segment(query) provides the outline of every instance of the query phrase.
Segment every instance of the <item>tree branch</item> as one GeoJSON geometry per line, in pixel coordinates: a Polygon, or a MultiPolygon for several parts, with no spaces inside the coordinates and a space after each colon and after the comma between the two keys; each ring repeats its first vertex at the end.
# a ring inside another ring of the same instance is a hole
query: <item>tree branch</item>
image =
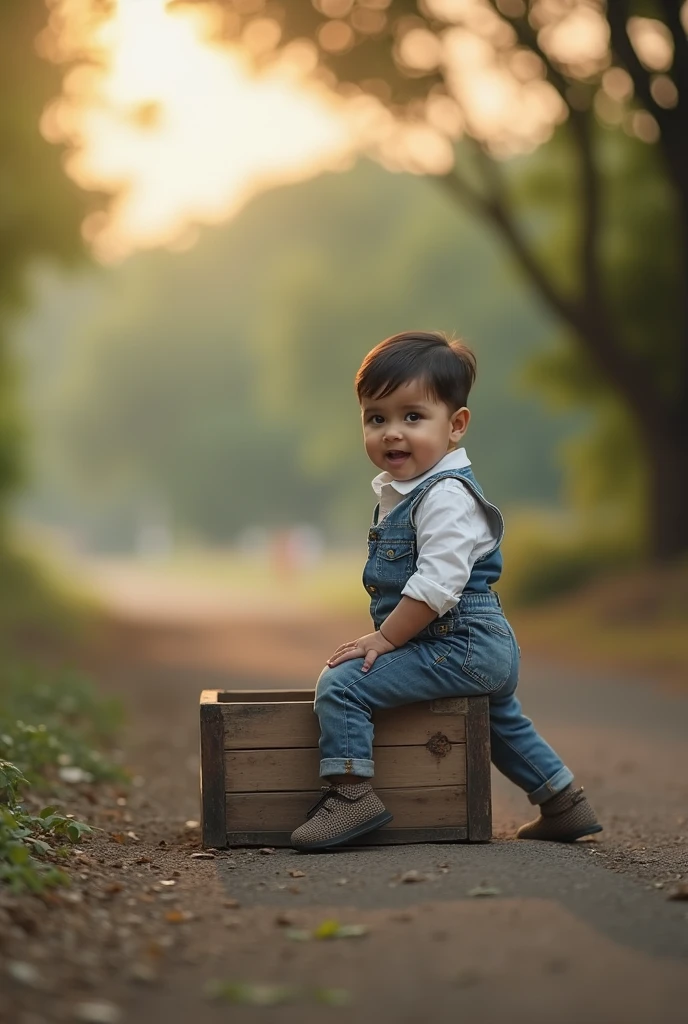
{"type": "Polygon", "coordinates": [[[504,196],[499,194],[495,187],[496,168],[491,168],[492,188],[489,198],[477,191],[463,178],[454,171],[438,178],[444,188],[472,211],[491,221],[499,230],[508,243],[512,253],[547,305],[554,310],[566,321],[570,323],[575,315],[575,306],[554,284],[550,277],[545,272],[517,227],[513,218],[507,210],[504,196]]]}
{"type": "Polygon", "coordinates": [[[506,201],[504,186],[498,185],[499,175],[493,161],[483,153],[483,159],[491,166],[489,171],[490,195],[486,196],[474,188],[465,178],[454,172],[436,178],[444,188],[472,212],[491,222],[498,230],[519,265],[546,305],[552,310],[574,331],[598,369],[626,398],[634,408],[643,407],[654,415],[666,417],[666,410],[660,395],[656,393],[649,367],[644,360],[627,349],[620,341],[601,302],[597,286],[592,295],[585,295],[583,301],[572,300],[559,289],[544,269],[519,229],[506,201]]]}
{"type": "MultiPolygon", "coordinates": [[[[592,302],[599,308],[602,304],[597,248],[600,217],[600,198],[599,175],[595,164],[589,113],[572,107],[567,94],[571,83],[542,47],[537,34],[524,15],[509,20],[517,35],[519,42],[537,55],[543,63],[546,70],[547,79],[556,90],[569,111],[568,124],[577,148],[581,172],[580,189],[583,212],[579,259],[580,272],[585,302],[592,302]]],[[[491,6],[499,13],[495,3],[491,1],[491,6]]]]}

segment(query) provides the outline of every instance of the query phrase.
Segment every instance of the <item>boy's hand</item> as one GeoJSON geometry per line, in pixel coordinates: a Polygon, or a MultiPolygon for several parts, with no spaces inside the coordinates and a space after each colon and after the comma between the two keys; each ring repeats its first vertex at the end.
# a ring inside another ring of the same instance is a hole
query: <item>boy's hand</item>
{"type": "Polygon", "coordinates": [[[363,671],[367,672],[380,654],[389,653],[397,648],[384,638],[380,632],[376,631],[340,646],[334,653],[327,662],[328,667],[333,667],[345,661],[364,657],[363,671]]]}

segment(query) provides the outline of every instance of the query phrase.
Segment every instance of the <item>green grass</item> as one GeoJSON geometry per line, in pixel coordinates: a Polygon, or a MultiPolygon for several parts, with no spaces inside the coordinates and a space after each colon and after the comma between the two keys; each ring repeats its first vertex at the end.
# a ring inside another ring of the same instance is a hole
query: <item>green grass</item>
{"type": "Polygon", "coordinates": [[[117,702],[100,696],[95,685],[75,672],[37,665],[34,652],[50,649],[52,644],[73,643],[93,617],[95,606],[62,579],[55,569],[34,556],[0,543],[0,884],[14,892],[40,892],[49,887],[68,884],[69,877],[63,867],[68,863],[70,847],[93,829],[52,803],[69,804],[74,782],[125,781],[127,773],[108,756],[122,722],[122,708],[117,702]]]}
{"type": "Polygon", "coordinates": [[[69,639],[77,639],[93,620],[97,612],[97,606],[86,590],[75,585],[73,577],[51,557],[47,548],[37,543],[28,544],[26,540],[0,533],[0,644],[4,647],[22,647],[37,642],[47,643],[69,639]]]}
{"type": "Polygon", "coordinates": [[[66,670],[55,671],[19,662],[0,668],[0,757],[15,764],[32,785],[42,789],[59,784],[61,775],[80,774],[83,781],[124,779],[124,771],[102,754],[112,746],[123,719],[123,711],[119,702],[99,695],[93,683],[77,674],[66,670]]]}

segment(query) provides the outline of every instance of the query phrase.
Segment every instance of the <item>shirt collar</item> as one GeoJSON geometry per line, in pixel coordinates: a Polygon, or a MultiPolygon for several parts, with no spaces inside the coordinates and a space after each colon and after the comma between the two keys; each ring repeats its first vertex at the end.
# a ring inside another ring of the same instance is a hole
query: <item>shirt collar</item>
{"type": "Polygon", "coordinates": [[[405,495],[411,492],[420,484],[435,474],[449,470],[463,469],[471,465],[464,447],[450,452],[437,463],[423,474],[408,480],[394,480],[388,472],[384,471],[374,478],[372,482],[373,490],[379,499],[384,486],[390,486],[401,495],[405,495]]]}

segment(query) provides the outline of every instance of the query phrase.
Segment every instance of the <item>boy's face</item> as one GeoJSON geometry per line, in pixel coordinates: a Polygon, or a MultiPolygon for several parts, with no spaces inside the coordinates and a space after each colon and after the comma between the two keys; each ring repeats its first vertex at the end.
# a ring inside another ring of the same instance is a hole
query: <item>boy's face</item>
{"type": "Polygon", "coordinates": [[[450,450],[455,447],[467,429],[470,413],[466,407],[453,412],[443,403],[429,397],[423,381],[410,381],[383,398],[364,398],[361,405],[365,448],[368,456],[376,467],[387,472],[396,480],[411,479],[428,471],[450,450]]]}

